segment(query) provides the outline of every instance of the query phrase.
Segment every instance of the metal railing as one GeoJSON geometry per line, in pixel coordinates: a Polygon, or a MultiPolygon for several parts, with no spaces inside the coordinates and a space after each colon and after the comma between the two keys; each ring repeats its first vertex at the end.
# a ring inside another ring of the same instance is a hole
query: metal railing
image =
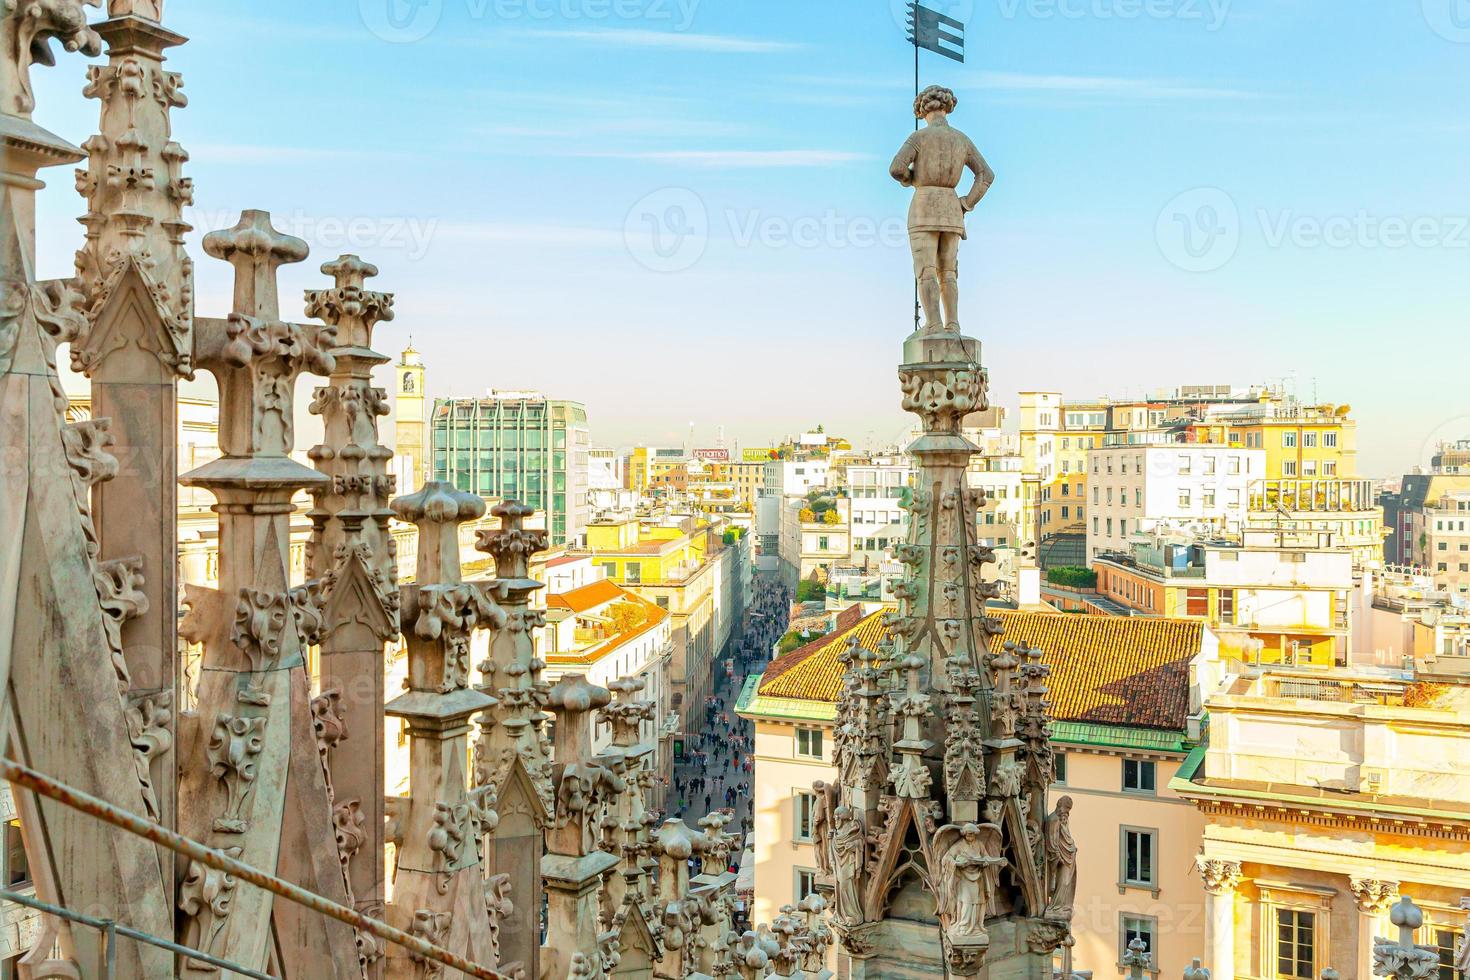
{"type": "Polygon", "coordinates": [[[136,930],[110,919],[100,919],[57,906],[24,894],[0,888],[0,900],[12,902],[43,913],[96,929],[105,935],[97,976],[106,980],[113,980],[116,968],[117,937],[121,936],[194,959],[256,980],[275,980],[269,975],[230,961],[224,960],[198,950],[136,930]]]}
{"type": "MultiPolygon", "coordinates": [[[[448,950],[274,876],[191,839],[10,760],[0,759],[0,779],[90,816],[263,889],[289,901],[328,916],[426,959],[448,966],[480,980],[511,980],[502,973],[472,962],[448,950]]],[[[141,940],[130,928],[98,919],[88,923],[83,917],[72,920],[85,924],[102,923],[111,940],[112,932],[141,940]]],[[[212,958],[151,935],[145,941],[211,962],[212,958]]],[[[228,964],[228,968],[256,978],[263,975],[228,964]]],[[[79,914],[70,912],[54,912],[68,918],[79,914]]]]}

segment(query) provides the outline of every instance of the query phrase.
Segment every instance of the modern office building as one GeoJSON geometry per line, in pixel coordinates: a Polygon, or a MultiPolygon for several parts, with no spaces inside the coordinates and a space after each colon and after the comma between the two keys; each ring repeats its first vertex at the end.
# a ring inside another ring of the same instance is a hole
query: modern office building
{"type": "Polygon", "coordinates": [[[494,390],[485,398],[435,399],[431,422],[434,479],[449,481],[462,490],[486,496],[519,501],[546,513],[553,544],[573,543],[580,538],[589,520],[588,487],[590,439],[585,406],[577,402],[550,400],[538,392],[494,390]]]}

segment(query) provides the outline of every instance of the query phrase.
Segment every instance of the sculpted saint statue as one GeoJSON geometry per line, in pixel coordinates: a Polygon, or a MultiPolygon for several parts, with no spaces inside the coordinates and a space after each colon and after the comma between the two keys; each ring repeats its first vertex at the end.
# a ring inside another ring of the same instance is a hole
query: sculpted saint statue
{"type": "Polygon", "coordinates": [[[1003,855],[1003,841],[1000,827],[994,824],[969,824],[961,826],[951,825],[941,829],[935,837],[936,848],[941,852],[939,881],[941,909],[948,914],[948,934],[952,942],[969,941],[983,943],[989,940],[984,924],[993,907],[999,880],[999,869],[1007,863],[1003,855]]]}
{"type": "Polygon", "coordinates": [[[811,820],[812,824],[812,836],[820,874],[824,876],[833,875],[832,848],[833,819],[837,805],[837,787],[818,780],[813,784],[814,800],[811,820]]]}
{"type": "Polygon", "coordinates": [[[840,921],[851,924],[863,922],[863,915],[860,880],[867,857],[867,835],[862,822],[850,807],[842,805],[837,807],[833,815],[832,846],[832,858],[836,882],[835,893],[836,915],[840,921]]]}
{"type": "Polygon", "coordinates": [[[947,88],[930,86],[914,102],[914,114],[925,121],[926,127],[910,136],[891,163],[890,173],[898,182],[915,190],[907,219],[921,304],[926,318],[925,334],[948,330],[958,333],[958,243],[966,237],[965,215],[976,207],[994,182],[994,173],[968,137],[948,124],[948,115],[958,106],[955,94],[947,88]],[[975,174],[975,181],[963,199],[956,194],[963,172],[967,168],[975,174]]]}
{"type": "Polygon", "coordinates": [[[1055,810],[1046,820],[1044,830],[1048,903],[1046,913],[1048,918],[1071,920],[1077,884],[1077,845],[1070,829],[1070,815],[1073,805],[1072,797],[1064,796],[1058,800],[1055,810]]]}

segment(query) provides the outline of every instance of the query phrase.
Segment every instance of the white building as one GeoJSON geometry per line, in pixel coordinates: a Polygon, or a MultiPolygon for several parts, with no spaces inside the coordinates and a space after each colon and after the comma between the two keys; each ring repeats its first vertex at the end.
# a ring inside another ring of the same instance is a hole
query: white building
{"type": "Polygon", "coordinates": [[[1104,553],[1128,553],[1130,537],[1135,533],[1150,534],[1173,532],[1205,538],[1238,534],[1244,526],[1248,510],[1250,483],[1265,474],[1265,451],[1203,445],[1173,444],[1102,447],[1088,452],[1088,490],[1087,553],[1089,561],[1104,553]]]}
{"type": "Polygon", "coordinates": [[[851,466],[847,470],[850,516],[851,550],[855,564],[879,564],[886,553],[906,540],[909,516],[903,505],[913,485],[916,470],[908,464],[851,466]]]}

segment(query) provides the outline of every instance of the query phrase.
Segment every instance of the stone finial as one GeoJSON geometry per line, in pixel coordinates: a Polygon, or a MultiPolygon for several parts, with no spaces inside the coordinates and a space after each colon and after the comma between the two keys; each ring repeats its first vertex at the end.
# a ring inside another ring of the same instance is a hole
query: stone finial
{"type": "Polygon", "coordinates": [[[1145,942],[1140,938],[1136,938],[1129,942],[1121,963],[1129,970],[1128,977],[1132,980],[1143,980],[1145,972],[1151,969],[1152,959],[1145,942]]]}
{"type": "Polygon", "coordinates": [[[205,254],[231,263],[236,272],[233,310],[238,313],[265,320],[279,320],[279,297],[276,277],[279,266],[304,261],[310,253],[307,244],[300,239],[279,232],[272,226],[269,213],[261,210],[245,210],[235,227],[208,233],[203,239],[205,254]]]}
{"type": "Polygon", "coordinates": [[[1415,932],[1424,925],[1423,911],[1405,894],[1390,910],[1390,923],[1399,930],[1398,942],[1380,937],[1375,938],[1373,954],[1373,975],[1398,980],[1420,980],[1434,975],[1439,963],[1438,951],[1433,948],[1414,944],[1415,932]]]}
{"type": "Polygon", "coordinates": [[[526,529],[524,521],[535,513],[534,508],[517,501],[505,501],[495,506],[490,512],[500,520],[500,528],[478,532],[476,550],[492,555],[496,562],[496,577],[503,580],[525,580],[529,574],[529,560],[532,555],[546,549],[549,544],[548,532],[542,529],[526,529]]]}
{"type": "Polygon", "coordinates": [[[592,719],[588,717],[592,711],[606,707],[611,703],[612,695],[608,689],[591,684],[583,674],[572,674],[562,677],[548,692],[547,707],[557,714],[558,722],[555,729],[554,757],[559,763],[569,764],[586,761],[591,749],[592,719]]]}
{"type": "Polygon", "coordinates": [[[1331,967],[1324,969],[1321,975],[1321,980],[1341,980],[1341,974],[1336,970],[1331,967]]]}
{"type": "Polygon", "coordinates": [[[397,498],[389,505],[399,519],[419,527],[416,583],[420,585],[460,583],[461,579],[458,530],[460,524],[478,519],[485,514],[486,504],[479,496],[462,491],[445,481],[430,481],[414,494],[397,498]]]}
{"type": "Polygon", "coordinates": [[[324,320],[336,327],[339,343],[344,346],[368,348],[371,344],[373,327],[380,322],[392,321],[394,294],[370,291],[364,288],[365,279],[378,275],[378,268],[353,254],[344,254],[337,259],[323,264],[320,271],[334,279],[334,288],[306,291],[306,315],[324,320]]]}
{"type": "Polygon", "coordinates": [[[102,53],[101,37],[88,26],[84,6],[100,6],[100,0],[46,0],[46,2],[6,3],[0,6],[5,13],[0,19],[0,93],[4,93],[0,108],[4,114],[29,118],[36,104],[30,78],[30,68],[34,65],[54,66],[55,58],[50,46],[51,39],[58,39],[67,52],[79,52],[92,58],[102,53]]]}
{"type": "Polygon", "coordinates": [[[1211,975],[1210,971],[1202,966],[1202,962],[1200,958],[1194,958],[1190,967],[1186,968],[1183,975],[1183,980],[1211,980],[1211,975]]]}
{"type": "Polygon", "coordinates": [[[163,17],[164,0],[108,0],[108,18],[115,18],[127,16],[135,16],[161,22],[163,17]]]}

